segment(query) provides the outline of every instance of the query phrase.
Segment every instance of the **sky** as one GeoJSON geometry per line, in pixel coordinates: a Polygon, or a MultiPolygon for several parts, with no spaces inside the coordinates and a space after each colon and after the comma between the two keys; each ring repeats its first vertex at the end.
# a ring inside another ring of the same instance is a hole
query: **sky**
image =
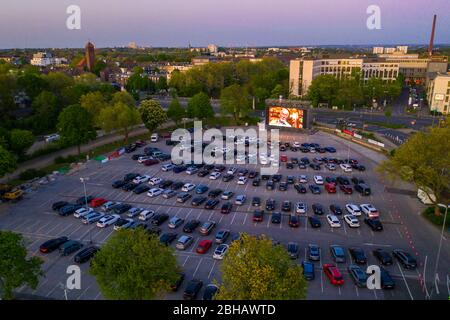
{"type": "Polygon", "coordinates": [[[450,43],[450,0],[247,0],[60,0],[1,0],[0,9],[0,48],[53,48],[82,47],[88,39],[98,47],[124,46],[133,41],[142,46],[165,47],[204,46],[213,43],[220,46],[271,46],[308,45],[427,44],[429,40],[433,14],[438,15],[435,43],[450,43]],[[66,10],[69,5],[78,5],[81,10],[81,30],[69,30],[66,26],[67,15],[66,10]],[[369,16],[366,12],[369,5],[376,5],[380,7],[381,21],[381,30],[369,30],[365,24],[369,16]]]}

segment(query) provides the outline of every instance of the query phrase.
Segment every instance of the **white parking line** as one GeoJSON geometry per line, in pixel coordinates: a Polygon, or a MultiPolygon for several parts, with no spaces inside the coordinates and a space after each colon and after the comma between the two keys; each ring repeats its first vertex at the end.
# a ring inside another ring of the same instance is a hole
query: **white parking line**
{"type": "Polygon", "coordinates": [[[249,214],[245,213],[245,216],[243,221],[242,223],[244,226],[247,219],[247,215],[249,214]]]}
{"type": "Polygon", "coordinates": [[[189,259],[191,257],[188,255],[182,265],[182,267],[184,267],[189,259]]]}
{"type": "Polygon", "coordinates": [[[197,273],[200,266],[203,260],[203,258],[201,258],[192,276],[194,279],[196,274],[197,273]]]}
{"type": "Polygon", "coordinates": [[[230,223],[232,226],[233,223],[237,213],[235,212],[232,219],[230,223]]]}
{"type": "Polygon", "coordinates": [[[400,265],[397,260],[397,262],[396,262],[402,276],[405,283],[407,289],[410,296],[411,300],[414,300],[405,277],[400,265]]]}
{"type": "Polygon", "coordinates": [[[92,285],[91,283],[77,298],[77,300],[81,300],[80,299],[87,291],[92,285]]]}
{"type": "Polygon", "coordinates": [[[355,285],[354,288],[355,286],[356,296],[359,297],[359,293],[358,286],[355,285]]]}
{"type": "Polygon", "coordinates": [[[217,261],[215,259],[214,262],[212,266],[208,275],[208,279],[210,279],[215,266],[217,261]]]}

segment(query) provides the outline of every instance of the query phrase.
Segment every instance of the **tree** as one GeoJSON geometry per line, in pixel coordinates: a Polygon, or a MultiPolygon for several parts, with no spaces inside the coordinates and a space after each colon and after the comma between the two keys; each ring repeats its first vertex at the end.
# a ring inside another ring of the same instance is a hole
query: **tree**
{"type": "Polygon", "coordinates": [[[94,125],[98,125],[99,123],[99,117],[101,110],[109,106],[105,100],[104,96],[101,92],[97,91],[94,92],[90,92],[80,97],[80,103],[81,107],[85,108],[91,115],[93,119],[94,125]]]}
{"type": "Polygon", "coordinates": [[[336,93],[336,103],[339,105],[343,105],[349,109],[351,109],[355,104],[359,105],[363,102],[364,98],[362,89],[357,80],[353,79],[344,79],[339,82],[339,87],[336,93]]]}
{"type": "Polygon", "coordinates": [[[399,178],[407,182],[412,182],[419,190],[419,188],[426,192],[435,206],[435,214],[440,215],[438,203],[448,203],[449,199],[444,196],[450,192],[450,125],[447,121],[443,127],[430,128],[427,132],[418,132],[411,136],[405,143],[401,145],[389,159],[385,161],[378,167],[378,171],[386,175],[391,181],[399,178]]]}
{"type": "Polygon", "coordinates": [[[231,114],[233,117],[236,123],[240,117],[245,117],[250,109],[250,104],[247,91],[240,85],[235,84],[230,86],[223,89],[220,98],[221,111],[225,114],[231,114]]]}
{"type": "Polygon", "coordinates": [[[95,278],[104,297],[108,299],[119,300],[147,300],[157,298],[161,298],[164,293],[170,290],[170,285],[176,282],[178,277],[177,272],[177,262],[172,248],[161,244],[156,236],[151,236],[144,230],[139,228],[135,230],[121,230],[110,237],[93,259],[90,272],[95,278]]]}
{"type": "Polygon", "coordinates": [[[168,118],[166,112],[162,108],[159,102],[155,100],[143,100],[140,105],[138,109],[143,123],[150,132],[152,132],[158,128],[162,124],[166,122],[168,118]]]}
{"type": "Polygon", "coordinates": [[[390,107],[386,108],[384,115],[385,115],[385,116],[388,120],[388,122],[390,122],[389,118],[390,119],[392,115],[392,109],[393,108],[390,107]]]}
{"type": "Polygon", "coordinates": [[[285,248],[280,245],[273,246],[272,241],[265,237],[258,238],[245,234],[241,234],[241,240],[232,242],[226,256],[225,256],[221,267],[222,277],[222,283],[219,287],[219,291],[215,298],[218,300],[296,300],[305,298],[307,286],[306,281],[302,275],[301,267],[290,259],[285,248]]]}
{"type": "Polygon", "coordinates": [[[63,89],[70,86],[74,85],[74,81],[73,78],[61,72],[50,72],[45,78],[49,85],[49,89],[56,95],[60,94],[63,89]]]}
{"type": "Polygon", "coordinates": [[[43,91],[48,89],[48,83],[42,76],[37,73],[31,72],[26,72],[18,78],[17,83],[19,88],[23,89],[30,98],[33,99],[39,95],[43,91]]]}
{"type": "Polygon", "coordinates": [[[175,123],[178,127],[179,122],[186,116],[186,112],[184,108],[181,105],[178,99],[179,98],[173,98],[170,103],[167,112],[167,117],[175,122],[175,123]]]}
{"type": "Polygon", "coordinates": [[[106,108],[100,111],[99,119],[100,127],[107,132],[111,132],[113,130],[121,130],[124,135],[124,140],[126,144],[128,141],[128,137],[130,129],[141,122],[140,114],[136,108],[127,106],[124,102],[118,102],[112,107],[106,108]]]}
{"type": "Polygon", "coordinates": [[[12,151],[13,151],[20,157],[22,157],[25,153],[33,144],[35,140],[32,132],[27,130],[15,129],[14,129],[10,132],[9,143],[10,147],[12,151]]]}
{"type": "Polygon", "coordinates": [[[188,117],[201,119],[201,120],[210,118],[214,116],[214,112],[212,107],[208,96],[203,92],[195,94],[192,98],[189,99],[186,112],[187,112],[188,117]]]}
{"type": "Polygon", "coordinates": [[[59,116],[57,127],[58,131],[61,136],[61,141],[70,145],[76,145],[78,150],[78,154],[81,155],[80,145],[88,142],[96,137],[96,132],[94,128],[92,115],[85,109],[78,105],[73,105],[64,109],[59,116]]]}
{"type": "Polygon", "coordinates": [[[43,91],[35,98],[32,104],[34,112],[33,119],[33,127],[36,132],[43,133],[53,129],[55,126],[59,112],[57,97],[51,92],[47,91],[43,91]]]}
{"type": "Polygon", "coordinates": [[[11,173],[16,169],[17,165],[15,158],[11,155],[11,153],[7,151],[4,147],[0,146],[0,177],[4,177],[3,176],[8,173],[11,173]]]}
{"type": "Polygon", "coordinates": [[[37,287],[39,280],[39,276],[43,275],[41,268],[43,261],[38,257],[27,258],[27,250],[24,244],[22,235],[7,231],[0,231],[0,289],[1,299],[13,299],[13,290],[23,285],[27,285],[34,289],[37,287]]]}
{"type": "Polygon", "coordinates": [[[126,105],[131,108],[133,108],[136,106],[136,102],[132,95],[125,91],[121,91],[113,94],[111,101],[111,104],[114,105],[120,102],[126,105]]]}
{"type": "Polygon", "coordinates": [[[159,77],[158,82],[156,84],[156,89],[159,91],[163,90],[167,90],[168,89],[167,78],[165,77],[159,77]]]}
{"type": "Polygon", "coordinates": [[[336,96],[339,86],[339,82],[334,76],[330,75],[320,75],[312,81],[310,85],[308,91],[308,97],[312,102],[313,105],[316,106],[321,102],[327,102],[330,106],[336,98],[336,96]]]}

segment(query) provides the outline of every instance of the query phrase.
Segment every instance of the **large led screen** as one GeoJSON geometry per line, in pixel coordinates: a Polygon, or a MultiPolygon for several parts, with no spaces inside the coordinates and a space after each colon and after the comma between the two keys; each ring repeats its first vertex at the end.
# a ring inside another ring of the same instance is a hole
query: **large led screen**
{"type": "Polygon", "coordinates": [[[281,127],[302,129],[305,127],[305,111],[301,109],[275,106],[270,106],[268,109],[268,126],[281,127]]]}

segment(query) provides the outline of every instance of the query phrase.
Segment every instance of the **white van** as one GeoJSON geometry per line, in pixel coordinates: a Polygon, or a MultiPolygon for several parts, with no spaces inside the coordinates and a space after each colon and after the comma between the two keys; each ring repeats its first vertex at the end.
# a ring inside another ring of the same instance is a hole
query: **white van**
{"type": "Polygon", "coordinates": [[[152,210],[144,210],[139,214],[139,218],[138,219],[142,221],[146,221],[150,219],[154,216],[155,212],[152,210]]]}
{"type": "Polygon", "coordinates": [[[153,133],[151,136],[151,142],[158,142],[159,138],[158,133],[153,133]]]}

